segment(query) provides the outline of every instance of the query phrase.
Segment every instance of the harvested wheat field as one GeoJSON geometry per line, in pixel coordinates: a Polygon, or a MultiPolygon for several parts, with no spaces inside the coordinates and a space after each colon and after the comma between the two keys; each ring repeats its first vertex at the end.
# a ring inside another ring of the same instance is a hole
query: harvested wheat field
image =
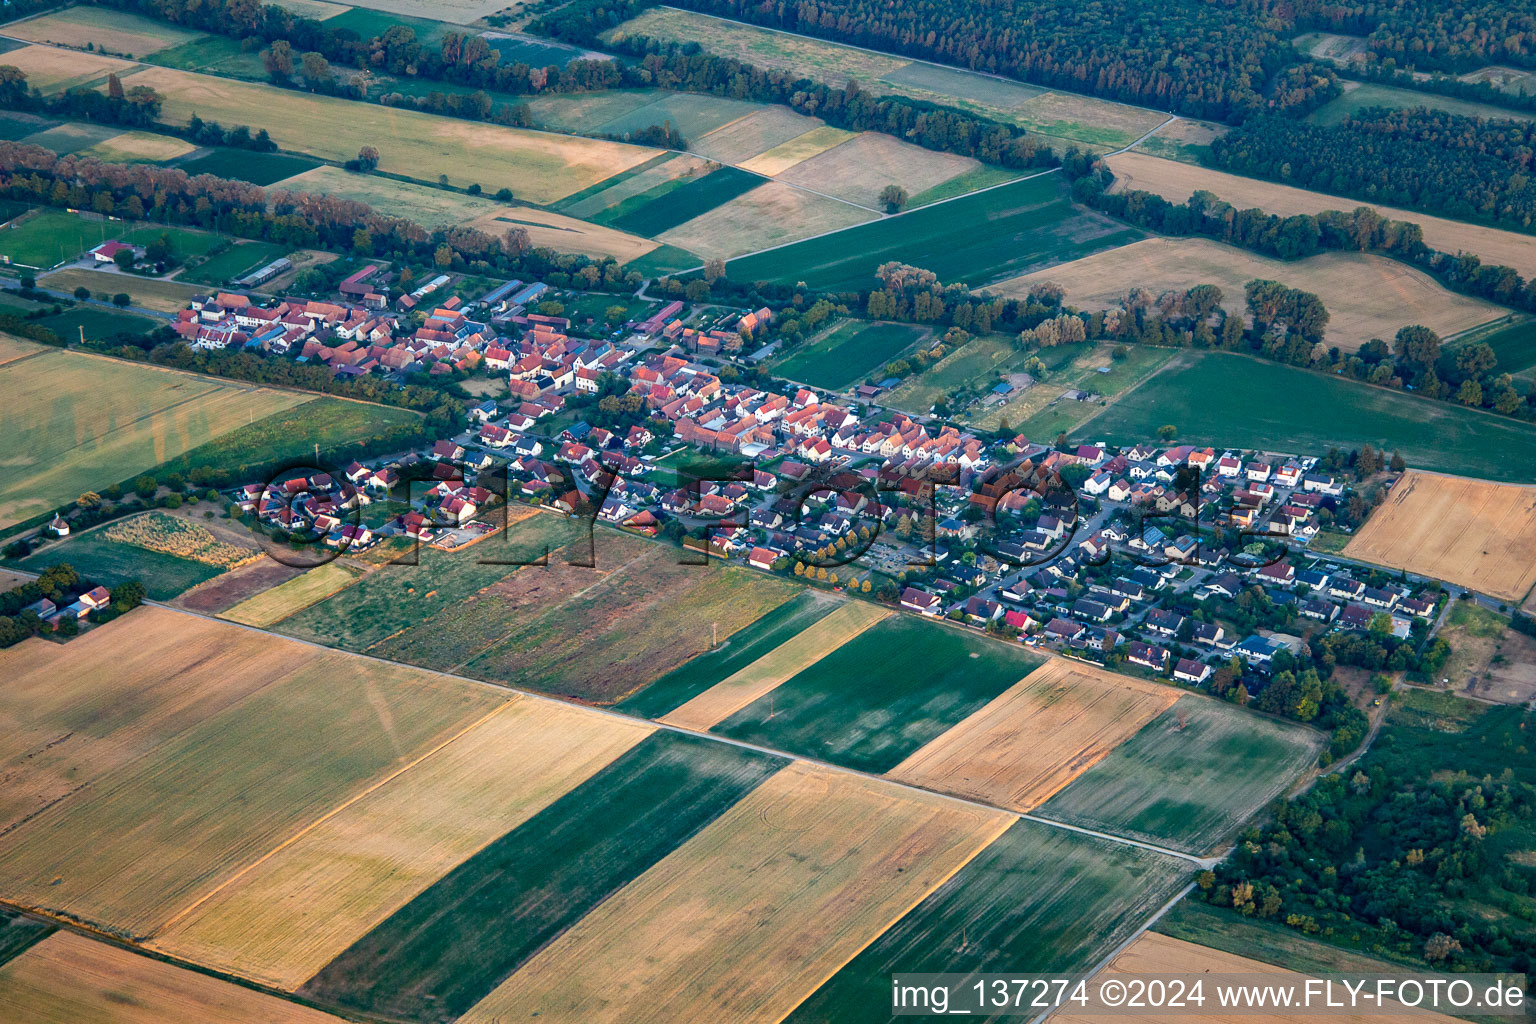
{"type": "Polygon", "coordinates": [[[925,149],[884,134],[866,132],[791,167],[778,175],[778,180],[801,185],[863,206],[876,207],[882,189],[888,185],[899,185],[912,196],[983,165],[971,158],[925,149]]]}
{"type": "Polygon", "coordinates": [[[4,64],[19,68],[27,77],[27,84],[48,95],[105,78],[111,72],[124,73],[140,66],[128,61],[99,54],[59,49],[43,45],[30,45],[4,54],[4,64]]]}
{"type": "Polygon", "coordinates": [[[758,699],[889,615],[889,611],[861,601],[849,601],[839,606],[794,637],[660,719],[666,723],[699,730],[707,730],[758,699]]]}
{"type": "Polygon", "coordinates": [[[737,119],[691,142],[689,148],[698,155],[727,164],[741,164],[824,125],[820,119],[799,114],[787,107],[775,105],[737,119]]]}
{"type": "Polygon", "coordinates": [[[281,989],[296,989],[344,950],[461,863],[586,780],[653,731],[650,726],[522,696],[385,785],[305,831],[193,907],[153,940],[152,947],[281,989]]]}
{"type": "Polygon", "coordinates": [[[1047,280],[1063,286],[1072,305],[1092,311],[1119,306],[1133,288],[1142,287],[1156,293],[1203,284],[1217,284],[1224,293],[1223,307],[1239,315],[1245,311],[1244,285],[1254,278],[1272,280],[1319,295],[1330,315],[1325,342],[1351,352],[1373,338],[1390,341],[1400,327],[1420,323],[1447,337],[1505,315],[1509,311],[1485,301],[1449,291],[1427,274],[1385,257],[1356,253],[1327,253],[1295,261],[1271,259],[1210,240],[1151,238],[1007,281],[988,289],[1008,297],[1023,297],[1031,286],[1047,280]]]}
{"type": "Polygon", "coordinates": [[[436,181],[443,174],[456,188],[477,184],[488,194],[508,186],[520,200],[548,204],[658,155],[655,149],[599,140],[529,131],[277,88],[266,85],[198,75],[168,68],[148,67],[129,76],[124,85],[149,85],[164,97],[162,119],[171,124],[185,123],[194,115],[225,124],[264,124],[279,147],[336,162],[352,159],[362,145],[381,143],[381,171],[424,181],[436,181]]]}
{"type": "Polygon", "coordinates": [[[65,646],[30,641],[0,654],[0,693],[25,729],[5,729],[6,768],[25,780],[22,803],[5,787],[7,813],[30,810],[31,816],[0,836],[0,894],[23,906],[67,914],[129,937],[152,934],[171,916],[306,826],[422,759],[509,700],[508,693],[418,670],[367,660],[168,610],[146,606],[65,646]]]}
{"type": "MultiPolygon", "coordinates": [[[[1162,977],[1205,974],[1294,976],[1294,972],[1267,963],[1152,932],[1145,932],[1112,960],[1098,978],[1162,977]]],[[[1109,1013],[1097,1013],[1071,1005],[1051,1016],[1052,1024],[1239,1024],[1311,1024],[1319,1019],[1318,1012],[1293,1014],[1273,1013],[1203,1013],[1198,1015],[1152,1010],[1133,1014],[1121,1008],[1109,1013]]],[[[1390,1016],[1362,1014],[1331,1013],[1323,1019],[1340,1024],[1374,1024],[1387,1020],[1409,1020],[1427,1024],[1459,1024],[1458,1019],[1427,1010],[1410,1008],[1389,1002],[1380,1009],[1391,1011],[1390,1016]]]]}
{"type": "Polygon", "coordinates": [[[787,243],[875,219],[879,214],[840,201],[811,193],[777,181],[772,181],[657,236],[659,240],[708,258],[728,258],[787,243]]]}
{"type": "Polygon", "coordinates": [[[10,335],[0,334],[0,366],[22,359],[57,350],[49,346],[15,337],[10,335]]]}
{"type": "Polygon", "coordinates": [[[57,932],[0,967],[0,1007],[8,1024],[162,1024],[168,1021],[185,1021],[200,1024],[342,1024],[341,1018],[69,932],[57,932]]]}
{"type": "Polygon", "coordinates": [[[107,162],[127,163],[138,162],[159,162],[173,159],[193,151],[195,147],[184,140],[175,137],[140,131],[129,131],[113,137],[90,148],[85,153],[107,162]]]}
{"type": "Polygon", "coordinates": [[[901,781],[1026,812],[1041,804],[1171,706],[1181,694],[1171,687],[1118,675],[1087,664],[1057,657],[897,765],[887,775],[901,781]]]}
{"type": "Polygon", "coordinates": [[[1393,485],[1385,500],[1343,550],[1346,556],[1443,580],[1514,603],[1522,601],[1536,582],[1536,486],[1509,485],[1409,470],[1393,485]]]}
{"type": "MultiPolygon", "coordinates": [[[[1280,216],[1336,210],[1348,212],[1370,203],[1234,175],[1212,169],[1132,152],[1106,158],[1116,177],[1116,189],[1139,189],[1156,193],[1173,202],[1182,203],[1196,190],[1209,190],[1238,209],[1255,208],[1280,216]]],[[[1482,227],[1401,209],[1377,205],[1373,208],[1387,218],[1417,223],[1422,227],[1425,244],[1447,253],[1466,252],[1480,256],[1484,262],[1512,267],[1526,277],[1536,274],[1536,247],[1528,236],[1492,228],[1482,227]]]]}
{"type": "Polygon", "coordinates": [[[199,38],[200,33],[157,21],[126,11],[91,6],[68,8],[6,25],[3,32],[8,36],[38,43],[49,43],[79,49],[106,49],[131,56],[143,56],[199,38]]]}
{"type": "Polygon", "coordinates": [[[797,762],[774,775],[684,845],[588,914],[459,1019],[471,1024],[541,1015],[557,1021],[748,1021],[781,1019],[834,972],[1006,830],[1013,817],[797,762]]]}
{"type": "Polygon", "coordinates": [[[255,595],[224,611],[221,617],[233,622],[264,628],[273,624],[336,593],[355,582],[359,575],[358,571],[339,561],[332,561],[309,570],[302,575],[282,582],[271,589],[255,595]]]}
{"type": "Polygon", "coordinates": [[[827,125],[823,125],[772,148],[742,163],[743,168],[770,177],[777,175],[804,161],[842,144],[855,137],[852,132],[827,125]]]}
{"type": "Polygon", "coordinates": [[[479,218],[469,225],[500,238],[510,228],[524,228],[535,247],[546,247],[562,253],[579,253],[599,258],[611,256],[622,264],[644,255],[657,247],[657,242],[615,229],[579,220],[550,211],[526,207],[500,208],[479,218]]]}

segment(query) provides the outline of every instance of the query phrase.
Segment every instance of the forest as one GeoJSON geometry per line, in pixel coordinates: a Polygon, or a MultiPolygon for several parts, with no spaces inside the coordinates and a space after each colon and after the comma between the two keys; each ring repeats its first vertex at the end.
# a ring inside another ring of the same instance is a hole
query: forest
{"type": "Polygon", "coordinates": [[[1234,173],[1280,181],[1293,186],[1346,195],[1374,203],[1402,206],[1459,219],[1480,221],[1519,231],[1536,230],[1536,187],[1531,178],[1532,145],[1536,142],[1536,125],[1524,121],[1465,117],[1440,111],[1369,108],[1331,127],[1276,117],[1255,118],[1211,144],[1210,164],[1234,173]]]}
{"type": "Polygon", "coordinates": [[[1299,26],[1367,37],[1367,49],[1375,57],[1424,70],[1470,71],[1496,62],[1531,67],[1536,59],[1536,5],[1530,0],[1464,0],[1454,3],[1432,0],[1303,0],[1294,6],[1299,26]]]}

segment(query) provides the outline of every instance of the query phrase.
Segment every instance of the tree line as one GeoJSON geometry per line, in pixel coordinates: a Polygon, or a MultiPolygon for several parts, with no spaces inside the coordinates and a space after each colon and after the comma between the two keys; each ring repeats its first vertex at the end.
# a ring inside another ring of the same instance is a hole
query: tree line
{"type": "Polygon", "coordinates": [[[1230,172],[1466,220],[1479,221],[1522,232],[1536,231],[1536,190],[1531,167],[1536,128],[1527,121],[1476,118],[1425,109],[1403,110],[1370,108],[1331,126],[1273,117],[1256,118],[1215,141],[1210,148],[1209,163],[1230,172]]]}

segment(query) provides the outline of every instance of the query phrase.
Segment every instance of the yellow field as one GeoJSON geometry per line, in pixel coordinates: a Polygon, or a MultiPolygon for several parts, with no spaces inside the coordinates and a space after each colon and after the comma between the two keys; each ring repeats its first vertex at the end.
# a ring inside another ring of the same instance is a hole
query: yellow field
{"type": "Polygon", "coordinates": [[[1327,253],[1296,261],[1278,261],[1203,238],[1151,238],[1004,282],[989,289],[1006,296],[1023,297],[1031,286],[1047,279],[1065,287],[1071,304],[1091,311],[1119,306],[1134,287],[1144,287],[1155,293],[1211,283],[1223,288],[1225,309],[1237,313],[1245,312],[1244,284],[1256,278],[1272,280],[1319,295],[1330,315],[1325,342],[1351,352],[1373,338],[1390,341],[1400,327],[1419,323],[1446,337],[1507,314],[1507,309],[1449,291],[1428,275],[1393,259],[1357,253],[1327,253]]]}
{"type": "Polygon", "coordinates": [[[124,292],[131,296],[132,305],[170,314],[187,308],[192,297],[209,293],[207,287],[184,284],[177,281],[153,279],[82,268],[66,268],[39,278],[40,286],[66,292],[73,292],[75,288],[84,286],[97,295],[109,296],[124,292]]]}
{"type": "Polygon", "coordinates": [[[472,226],[499,237],[512,227],[520,227],[526,230],[533,245],[563,252],[581,253],[597,257],[612,256],[621,264],[637,258],[658,247],[657,242],[600,225],[581,221],[555,212],[528,207],[503,207],[474,221],[472,226]]]}
{"type": "Polygon", "coordinates": [[[139,16],[129,12],[97,7],[73,7],[4,26],[4,35],[39,43],[51,43],[81,49],[91,46],[98,50],[140,57],[199,38],[199,33],[139,16]]]}
{"type": "Polygon", "coordinates": [[[787,143],[823,126],[821,119],[799,114],[787,107],[775,105],[756,111],[726,124],[690,143],[690,150],[706,158],[729,164],[743,164],[766,151],[787,143]]]}
{"type": "Polygon", "coordinates": [[[143,131],[128,131],[89,148],[86,153],[107,162],[128,163],[137,161],[152,162],[166,161],[192,152],[195,147],[182,139],[143,131]]]}
{"type": "Polygon", "coordinates": [[[31,798],[19,807],[6,785],[7,810],[36,812],[0,838],[0,895],[26,906],[68,914],[127,936],[151,935],[178,911],[311,823],[411,766],[510,699],[504,692],[406,667],[393,666],[163,609],[146,606],[66,646],[30,641],[0,655],[9,715],[20,718],[28,731],[6,737],[6,773],[20,775],[31,798]],[[29,707],[29,694],[47,711],[29,707]]]}
{"type": "MultiPolygon", "coordinates": [[[[1336,210],[1348,212],[1370,203],[1238,176],[1215,170],[1131,152],[1107,158],[1117,178],[1116,187],[1150,191],[1182,204],[1195,190],[1208,190],[1239,209],[1256,208],[1280,216],[1336,210]]],[[[1536,248],[1529,236],[1473,225],[1401,209],[1377,205],[1374,209],[1387,218],[1417,223],[1422,226],[1424,241],[1430,247],[1447,253],[1465,252],[1478,254],[1484,262],[1509,266],[1528,277],[1536,273],[1536,248]]]]}
{"type": "Polygon", "coordinates": [[[153,86],[165,99],[161,116],[169,123],[185,123],[193,114],[228,125],[245,124],[266,127],[279,147],[338,162],[354,158],[362,145],[378,145],[381,171],[434,182],[443,174],[457,188],[479,183],[488,194],[508,186],[520,200],[548,204],[658,155],[657,150],[606,141],[528,131],[241,82],[196,75],[167,68],[150,67],[134,73],[126,84],[153,86]]]}
{"type": "Polygon", "coordinates": [[[707,257],[728,258],[875,219],[878,214],[835,200],[812,194],[777,181],[771,181],[658,236],[659,240],[707,257]]]}
{"type": "Polygon", "coordinates": [[[1513,603],[1521,602],[1536,581],[1536,487],[1501,484],[1409,470],[1394,484],[1386,499],[1343,550],[1346,556],[1451,582],[1513,603]]]}
{"type": "Polygon", "coordinates": [[[8,335],[0,334],[0,365],[4,365],[13,361],[47,352],[56,350],[49,346],[8,335]]]}
{"type": "Polygon", "coordinates": [[[1013,823],[1011,815],[983,812],[946,799],[796,762],[773,776],[693,838],[591,912],[459,1019],[469,1024],[541,1015],[554,1020],[639,1022],[779,1020],[867,944],[961,867],[1013,823]]]}
{"type": "Polygon", "coordinates": [[[332,561],[312,569],[297,577],[245,600],[223,612],[220,617],[234,622],[257,627],[267,627],[342,590],[357,579],[357,574],[338,561],[332,561]]]}
{"type": "MultiPolygon", "coordinates": [[[[1294,973],[1274,965],[1147,931],[1113,959],[1098,977],[1161,977],[1208,974],[1290,975],[1294,973]]],[[[1208,1024],[1314,1024],[1321,1016],[1317,1012],[1305,1014],[1265,1013],[1261,1015],[1205,1013],[1196,1015],[1167,1011],[1097,1013],[1080,1010],[1069,1003],[1067,1008],[1050,1016],[1053,1024],[1208,1024]]],[[[1389,1002],[1390,1016],[1334,1013],[1321,1018],[1337,1024],[1374,1024],[1387,1020],[1410,1020],[1427,1024],[1459,1024],[1457,1019],[1427,1010],[1413,1009],[1389,1002]]]]}
{"type": "Polygon", "coordinates": [[[407,217],[430,229],[466,225],[489,212],[505,208],[493,200],[467,195],[463,193],[375,176],[352,173],[332,166],[323,165],[275,183],[270,188],[314,193],[366,203],[382,213],[407,217]]]}
{"type": "Polygon", "coordinates": [[[864,206],[877,207],[879,194],[885,186],[895,184],[914,195],[982,165],[972,158],[925,149],[883,134],[866,132],[795,165],[777,175],[778,180],[800,185],[864,206]]]}
{"type": "Polygon", "coordinates": [[[203,1024],[341,1024],[341,1018],[68,932],[57,932],[0,967],[0,1002],[7,1024],[162,1024],[170,1020],[203,1024]]]}
{"type": "Polygon", "coordinates": [[[129,61],[100,54],[63,50],[41,45],[31,45],[3,54],[4,64],[17,67],[25,73],[29,86],[39,88],[45,95],[59,92],[106,77],[110,72],[125,73],[139,66],[129,61]]]}
{"type": "Polygon", "coordinates": [[[861,601],[847,601],[794,637],[658,720],[663,722],[702,731],[711,728],[834,651],[889,615],[889,611],[861,601]]]}
{"type": "Polygon", "coordinates": [[[653,728],[547,701],[519,697],[488,719],[381,788],[335,814],[233,880],[153,939],[154,948],[279,988],[295,990],[351,944],[459,864],[578,785],[649,734],[653,728]]]}
{"type": "Polygon", "coordinates": [[[855,136],[852,132],[830,126],[823,125],[766,151],[740,164],[744,168],[769,177],[777,175],[801,162],[848,141],[855,136]]]}
{"type": "Polygon", "coordinates": [[[83,492],[125,479],[261,418],[311,400],[311,396],[203,377],[48,347],[32,357],[0,363],[0,431],[12,444],[0,480],[0,528],[20,522],[74,499],[83,492]]]}
{"type": "Polygon", "coordinates": [[[917,751],[887,774],[894,779],[1023,811],[1038,806],[1108,754],[1178,699],[1177,689],[1110,673],[1083,663],[1057,657],[981,709],[917,751]]]}

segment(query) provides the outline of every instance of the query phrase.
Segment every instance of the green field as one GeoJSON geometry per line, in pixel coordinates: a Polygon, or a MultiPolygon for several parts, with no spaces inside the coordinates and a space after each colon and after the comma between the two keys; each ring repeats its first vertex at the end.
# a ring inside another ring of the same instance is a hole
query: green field
{"type": "Polygon", "coordinates": [[[615,116],[588,130],[597,134],[621,137],[648,127],[668,124],[684,137],[685,142],[691,141],[732,121],[763,108],[763,104],[705,94],[658,91],[650,101],[615,116]]]}
{"type": "Polygon", "coordinates": [[[1373,83],[1362,83],[1309,114],[1306,120],[1325,125],[1336,125],[1368,108],[1411,109],[1422,107],[1467,117],[1526,121],[1532,118],[1532,114],[1503,107],[1415,90],[1373,83]]]}
{"type": "Polygon", "coordinates": [[[79,305],[55,315],[40,318],[34,322],[57,332],[65,342],[79,342],[82,328],[87,341],[107,339],[123,333],[140,334],[165,326],[165,322],[129,312],[92,305],[79,305]]]}
{"type": "Polygon", "coordinates": [[[0,255],[8,257],[10,262],[28,267],[47,268],[74,257],[104,242],[118,238],[123,228],[121,224],[98,219],[89,220],[63,210],[40,208],[30,216],[13,221],[0,230],[0,255]]]}
{"type": "Polygon", "coordinates": [[[338,956],[301,989],[302,995],[372,1015],[423,1021],[447,1021],[465,1012],[541,948],[602,901],[666,856],[787,762],[783,759],[678,734],[658,731],[573,790],[453,870],[338,956]]]}
{"type": "Polygon", "coordinates": [[[9,911],[0,909],[0,965],[4,964],[51,934],[56,930],[54,926],[34,918],[28,917],[9,911]]]}
{"type": "Polygon", "coordinates": [[[1038,353],[1049,371],[1043,380],[1002,405],[972,408],[962,418],[967,422],[986,429],[999,429],[1005,421],[1030,437],[1051,438],[1062,432],[1069,432],[1080,423],[1097,413],[1105,401],[1120,394],[1158,369],[1173,356],[1172,350],[1149,346],[1127,346],[1127,356],[1118,360],[1112,356],[1115,345],[1066,345],[1044,350],[1038,353]],[[1082,402],[1062,397],[1064,392],[1072,389],[1081,389],[1103,397],[1082,402]],[[1060,355],[1071,355],[1066,359],[1057,360],[1060,355]]]}
{"type": "Polygon", "coordinates": [[[876,368],[891,360],[929,333],[924,329],[913,325],[850,320],[843,322],[825,334],[794,349],[788,357],[772,366],[773,373],[788,379],[834,390],[841,390],[859,381],[876,368]]]}
{"type": "Polygon", "coordinates": [[[282,621],[281,630],[300,638],[359,652],[463,602],[467,597],[516,571],[510,564],[481,564],[481,559],[536,559],[571,539],[570,521],[556,515],[536,515],[510,526],[507,540],[492,539],[454,554],[423,546],[417,551],[418,565],[386,565],[334,596],[282,621]]]}
{"type": "Polygon", "coordinates": [[[817,592],[808,590],[769,612],[728,638],[718,647],[695,657],[616,705],[615,709],[646,718],[659,718],[786,642],[824,616],[829,606],[827,598],[817,592]]]}
{"type": "Polygon", "coordinates": [[[1077,435],[1126,445],[1155,438],[1161,425],[1175,425],[1179,442],[1322,455],[1333,445],[1350,450],[1368,442],[1384,452],[1399,451],[1410,466],[1499,481],[1530,482],[1530,453],[1536,443],[1536,427],[1520,421],[1371,386],[1337,377],[1235,354],[1182,352],[1157,374],[1077,429],[1077,435]]]}
{"type": "Polygon", "coordinates": [[[895,972],[991,973],[1000,972],[1086,972],[1129,937],[1184,884],[1190,865],[1171,857],[1021,819],[821,986],[785,1020],[796,1024],[883,1022],[891,1018],[891,974],[895,972]]]}
{"type": "Polygon", "coordinates": [[[777,748],[867,772],[884,772],[1014,684],[1039,665],[1042,659],[1018,647],[910,616],[896,616],[872,626],[839,649],[716,726],[713,731],[732,738],[777,748]]]}
{"type": "Polygon", "coordinates": [[[24,144],[41,146],[61,156],[74,154],[99,145],[120,134],[122,130],[115,126],[76,123],[72,122],[57,125],[22,139],[24,144]]]}
{"type": "Polygon", "coordinates": [[[222,574],[225,568],[106,538],[105,526],[67,538],[60,544],[34,554],[16,563],[23,569],[36,573],[59,563],[69,563],[83,576],[110,587],[131,579],[138,579],[145,585],[147,597],[154,600],[169,601],[194,586],[222,574]]]}
{"type": "Polygon", "coordinates": [[[220,148],[209,154],[180,162],[177,166],[189,175],[210,174],[219,177],[246,181],[259,186],[266,186],[320,166],[320,162],[308,157],[277,153],[257,153],[243,150],[220,148]]]}
{"type": "Polygon", "coordinates": [[[258,51],[244,49],[241,40],[221,35],[207,35],[155,53],[148,61],[155,64],[178,69],[213,73],[250,80],[265,80],[266,74],[258,51]]]}
{"type": "Polygon", "coordinates": [[[361,40],[367,40],[378,36],[395,26],[405,26],[412,29],[418,42],[435,48],[447,32],[465,32],[463,26],[435,20],[406,16],[359,7],[352,7],[341,14],[325,19],[324,26],[328,29],[349,29],[356,32],[361,40]]]}
{"type": "Polygon", "coordinates": [[[1019,178],[1030,172],[988,165],[984,165],[959,175],[912,196],[907,205],[908,210],[946,199],[952,198],[985,188],[993,187],[1019,178]]]}
{"type": "Polygon", "coordinates": [[[1017,349],[1012,339],[1001,335],[987,335],[971,340],[922,372],[906,379],[885,397],[883,404],[925,416],[931,407],[957,387],[988,381],[995,372],[1008,373],[1018,370],[1034,354],[1017,349]]]}
{"type": "Polygon", "coordinates": [[[624,265],[623,269],[637,272],[648,278],[663,276],[698,267],[704,262],[697,256],[679,247],[663,244],[650,252],[624,265]]]}
{"type": "Polygon", "coordinates": [[[702,177],[670,181],[617,205],[590,219],[610,227],[647,237],[657,235],[727,202],[763,184],[765,179],[757,175],[731,167],[722,167],[702,177]]]}
{"type": "Polygon", "coordinates": [[[824,288],[858,288],[872,285],[876,266],[894,260],[933,270],[944,284],[964,282],[976,287],[1043,266],[1065,262],[1142,238],[1142,233],[1070,203],[1062,176],[1049,173],[964,197],[730,261],[726,269],[733,280],[807,284],[824,288]]]}
{"type": "Polygon", "coordinates": [[[221,285],[233,279],[267,264],[291,251],[290,247],[271,243],[242,241],[190,268],[180,276],[183,280],[198,281],[214,285],[221,285]]]}
{"type": "Polygon", "coordinates": [[[587,51],[574,47],[546,40],[520,36],[500,37],[485,33],[486,40],[494,50],[501,54],[501,64],[527,63],[532,67],[564,66],[572,60],[582,57],[587,51]]]}
{"type": "Polygon", "coordinates": [[[1492,348],[1498,360],[1496,372],[1517,374],[1536,366],[1536,319],[1516,319],[1515,321],[1487,332],[1476,330],[1449,343],[1447,348],[1456,348],[1465,343],[1486,343],[1492,348]]]}
{"type": "Polygon", "coordinates": [[[1161,844],[1191,853],[1204,853],[1231,835],[1239,825],[1265,804],[1281,794],[1316,758],[1326,738],[1317,731],[1279,722],[1222,702],[1186,695],[1037,810],[1041,816],[1161,844]]]}

